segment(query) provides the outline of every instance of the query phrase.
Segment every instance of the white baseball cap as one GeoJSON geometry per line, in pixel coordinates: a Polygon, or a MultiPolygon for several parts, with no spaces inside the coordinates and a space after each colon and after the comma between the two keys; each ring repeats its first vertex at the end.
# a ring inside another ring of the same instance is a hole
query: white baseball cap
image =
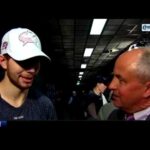
{"type": "Polygon", "coordinates": [[[48,58],[50,60],[51,60],[43,51],[42,53],[41,43],[37,35],[32,31],[26,28],[14,28],[9,31],[3,36],[1,46],[1,54],[7,54],[15,60],[20,61],[26,60],[34,57],[41,56],[48,58]]]}

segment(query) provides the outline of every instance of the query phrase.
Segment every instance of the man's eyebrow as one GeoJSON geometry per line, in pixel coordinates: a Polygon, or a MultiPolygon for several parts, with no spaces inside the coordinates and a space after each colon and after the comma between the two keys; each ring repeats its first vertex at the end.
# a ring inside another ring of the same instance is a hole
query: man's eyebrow
{"type": "Polygon", "coordinates": [[[118,74],[115,74],[113,75],[120,79],[122,79],[122,76],[118,74]]]}

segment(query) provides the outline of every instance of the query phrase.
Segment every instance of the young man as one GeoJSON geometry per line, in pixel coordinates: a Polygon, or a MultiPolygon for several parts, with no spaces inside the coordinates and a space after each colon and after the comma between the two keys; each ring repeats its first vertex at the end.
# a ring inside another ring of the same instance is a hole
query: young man
{"type": "Polygon", "coordinates": [[[99,110],[103,105],[107,103],[107,100],[104,95],[106,94],[103,94],[107,88],[107,82],[108,84],[107,78],[100,76],[98,76],[93,79],[93,81],[92,88],[87,95],[85,99],[86,99],[87,116],[87,119],[92,120],[99,120],[99,118],[98,114],[99,110]]]}
{"type": "Polygon", "coordinates": [[[112,98],[113,102],[114,105],[120,109],[118,109],[113,111],[110,115],[108,119],[109,120],[150,120],[150,48],[137,48],[139,49],[134,49],[130,51],[128,51],[120,55],[115,64],[114,69],[114,76],[112,81],[109,86],[110,90],[114,91],[113,92],[112,98]]]}
{"type": "Polygon", "coordinates": [[[35,77],[38,73],[40,69],[40,60],[45,58],[49,60],[51,59],[48,56],[42,52],[41,47],[41,43],[38,37],[35,33],[30,30],[26,28],[14,28],[9,31],[3,36],[1,44],[0,61],[1,68],[4,72],[4,76],[0,82],[0,120],[56,120],[56,115],[54,107],[50,99],[45,96],[34,91],[29,91],[30,87],[31,87],[35,77]]]}

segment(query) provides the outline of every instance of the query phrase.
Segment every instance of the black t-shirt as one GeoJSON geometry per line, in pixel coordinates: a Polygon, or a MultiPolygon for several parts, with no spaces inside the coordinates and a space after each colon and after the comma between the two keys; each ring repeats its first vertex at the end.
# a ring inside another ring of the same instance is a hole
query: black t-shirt
{"type": "Polygon", "coordinates": [[[55,109],[53,105],[53,104],[49,98],[42,94],[36,93],[29,94],[27,98],[23,104],[19,107],[18,108],[14,107],[9,104],[4,100],[0,97],[0,120],[55,120],[57,119],[55,109]]]}

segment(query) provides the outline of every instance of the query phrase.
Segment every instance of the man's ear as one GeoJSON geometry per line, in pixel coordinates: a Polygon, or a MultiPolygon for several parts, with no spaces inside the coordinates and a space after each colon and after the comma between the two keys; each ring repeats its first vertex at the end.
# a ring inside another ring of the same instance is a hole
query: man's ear
{"type": "Polygon", "coordinates": [[[150,97],[150,81],[146,82],[146,88],[144,94],[144,96],[145,98],[150,97]]]}
{"type": "Polygon", "coordinates": [[[0,56],[0,66],[4,69],[8,68],[7,67],[7,60],[5,56],[1,55],[0,56]]]}

